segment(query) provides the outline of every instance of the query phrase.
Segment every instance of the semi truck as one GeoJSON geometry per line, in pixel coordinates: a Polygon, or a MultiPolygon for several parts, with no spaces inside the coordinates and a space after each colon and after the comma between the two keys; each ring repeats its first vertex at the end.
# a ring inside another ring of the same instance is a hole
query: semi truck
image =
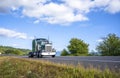
{"type": "Polygon", "coordinates": [[[50,56],[55,57],[56,53],[55,49],[53,47],[51,42],[48,42],[50,41],[44,38],[36,38],[38,39],[33,39],[32,44],[32,52],[29,52],[28,56],[31,57],[36,57],[40,58],[38,57],[42,58],[44,56],[50,56]]]}

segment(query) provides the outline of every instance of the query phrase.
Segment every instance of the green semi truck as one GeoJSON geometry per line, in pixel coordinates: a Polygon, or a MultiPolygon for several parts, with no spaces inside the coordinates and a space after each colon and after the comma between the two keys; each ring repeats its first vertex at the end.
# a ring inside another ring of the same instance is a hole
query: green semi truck
{"type": "Polygon", "coordinates": [[[56,53],[55,49],[52,47],[52,43],[48,42],[50,41],[44,38],[36,38],[38,39],[34,39],[32,42],[32,52],[29,52],[28,56],[31,57],[35,57],[35,56],[39,58],[39,57],[42,58],[44,56],[50,56],[55,57],[56,53]]]}

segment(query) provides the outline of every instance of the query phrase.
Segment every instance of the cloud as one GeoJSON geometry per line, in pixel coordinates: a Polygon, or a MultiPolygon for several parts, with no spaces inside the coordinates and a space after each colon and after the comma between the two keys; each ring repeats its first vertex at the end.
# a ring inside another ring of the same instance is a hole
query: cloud
{"type": "Polygon", "coordinates": [[[53,24],[68,24],[74,22],[82,21],[86,21],[90,19],[86,15],[92,11],[97,10],[102,10],[107,12],[110,13],[114,14],[120,12],[120,0],[62,0],[58,2],[53,2],[53,0],[1,0],[0,5],[0,13],[11,12],[9,11],[15,12],[13,11],[18,11],[24,16],[31,17],[29,18],[34,18],[37,20],[33,22],[35,23],[35,24],[40,22],[43,21],[53,24]]]}
{"type": "Polygon", "coordinates": [[[0,36],[11,38],[15,38],[24,39],[30,39],[31,37],[30,38],[26,35],[28,34],[18,32],[13,30],[2,28],[0,28],[0,36]]]}
{"type": "Polygon", "coordinates": [[[25,8],[23,11],[23,13],[25,16],[38,18],[39,19],[33,23],[38,23],[38,20],[41,21],[47,21],[48,23],[55,24],[62,24],[69,23],[77,21],[82,21],[87,20],[89,19],[82,14],[74,14],[72,9],[62,4],[50,3],[49,4],[37,6],[36,7],[35,6],[33,10],[28,8],[25,8]]]}
{"type": "Polygon", "coordinates": [[[76,9],[77,13],[88,13],[89,12],[91,7],[92,7],[93,1],[89,0],[63,0],[67,6],[68,6],[74,10],[75,11],[76,9]]]}
{"type": "Polygon", "coordinates": [[[105,10],[113,14],[119,12],[120,12],[120,0],[113,0],[109,2],[108,7],[105,8],[105,10]]]}
{"type": "Polygon", "coordinates": [[[98,39],[97,42],[103,42],[103,39],[98,39]]]}

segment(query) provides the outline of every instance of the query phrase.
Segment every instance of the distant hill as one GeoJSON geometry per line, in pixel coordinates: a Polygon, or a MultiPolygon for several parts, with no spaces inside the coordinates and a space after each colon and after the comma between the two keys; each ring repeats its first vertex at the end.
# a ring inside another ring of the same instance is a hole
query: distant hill
{"type": "Polygon", "coordinates": [[[11,54],[20,55],[24,55],[28,54],[28,52],[32,51],[28,49],[15,48],[10,46],[0,46],[0,53],[5,54],[11,54]]]}

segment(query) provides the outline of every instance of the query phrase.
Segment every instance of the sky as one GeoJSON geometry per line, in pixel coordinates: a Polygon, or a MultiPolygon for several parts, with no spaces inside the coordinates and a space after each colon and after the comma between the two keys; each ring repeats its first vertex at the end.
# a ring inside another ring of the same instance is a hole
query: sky
{"type": "Polygon", "coordinates": [[[46,38],[50,40],[53,44],[54,48],[58,51],[60,51],[67,47],[71,38],[77,38],[82,40],[86,43],[89,44],[89,52],[90,52],[95,49],[97,45],[101,42],[103,37],[105,37],[110,33],[114,33],[118,36],[120,37],[120,0],[0,0],[0,45],[6,46],[10,46],[18,48],[31,49],[32,49],[32,40],[35,38],[46,38]]]}

